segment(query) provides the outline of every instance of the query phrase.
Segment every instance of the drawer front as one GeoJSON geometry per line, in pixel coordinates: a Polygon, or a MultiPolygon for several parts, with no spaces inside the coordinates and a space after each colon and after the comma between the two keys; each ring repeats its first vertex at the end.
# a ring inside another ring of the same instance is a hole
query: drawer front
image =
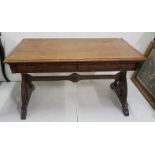
{"type": "Polygon", "coordinates": [[[136,63],[91,63],[89,64],[79,64],[78,67],[79,71],[83,72],[92,71],[90,72],[101,71],[112,71],[127,70],[135,70],[137,66],[136,63]]]}
{"type": "Polygon", "coordinates": [[[77,66],[76,64],[72,65],[67,64],[63,65],[65,64],[53,64],[47,63],[49,64],[22,64],[18,65],[20,64],[12,65],[11,68],[12,72],[17,73],[41,73],[56,72],[72,72],[73,70],[77,70],[77,66]]]}

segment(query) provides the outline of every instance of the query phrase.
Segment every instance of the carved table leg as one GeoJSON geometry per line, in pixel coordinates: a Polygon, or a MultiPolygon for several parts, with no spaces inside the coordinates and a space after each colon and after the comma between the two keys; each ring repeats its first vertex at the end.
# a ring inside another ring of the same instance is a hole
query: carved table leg
{"type": "Polygon", "coordinates": [[[112,89],[114,89],[122,105],[122,110],[125,116],[129,116],[129,113],[127,99],[127,82],[126,75],[126,71],[122,71],[116,75],[118,75],[118,79],[117,77],[116,80],[110,85],[112,89]]]}
{"type": "Polygon", "coordinates": [[[27,74],[22,74],[22,77],[21,90],[22,103],[21,110],[21,119],[24,119],[22,120],[26,119],[27,113],[28,104],[31,96],[31,94],[34,89],[34,87],[31,80],[31,76],[27,74]]]}

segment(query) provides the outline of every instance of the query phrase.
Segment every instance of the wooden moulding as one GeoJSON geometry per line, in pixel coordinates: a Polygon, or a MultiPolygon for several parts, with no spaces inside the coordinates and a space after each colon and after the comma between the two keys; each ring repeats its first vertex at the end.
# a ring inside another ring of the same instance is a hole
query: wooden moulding
{"type": "Polygon", "coordinates": [[[135,73],[132,77],[132,79],[133,83],[134,83],[145,98],[149,103],[154,110],[155,110],[155,102],[151,95],[149,94],[147,90],[139,81],[136,77],[136,75],[135,73]]]}
{"type": "MultiPolygon", "coordinates": [[[[155,101],[148,91],[141,83],[137,78],[138,70],[139,72],[140,66],[137,70],[137,72],[136,70],[131,78],[133,82],[145,98],[154,110],[155,110],[155,101]]],[[[151,42],[147,49],[145,53],[145,57],[148,57],[150,53],[152,50],[153,49],[155,49],[155,41],[154,41],[152,42],[151,42]]]]}

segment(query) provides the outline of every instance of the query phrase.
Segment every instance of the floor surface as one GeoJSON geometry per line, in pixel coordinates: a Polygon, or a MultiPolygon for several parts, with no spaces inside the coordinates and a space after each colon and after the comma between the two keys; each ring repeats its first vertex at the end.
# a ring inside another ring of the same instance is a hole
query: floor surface
{"type": "MultiPolygon", "coordinates": [[[[141,121],[139,122],[150,121],[155,121],[155,112],[150,106],[132,82],[128,79],[128,99],[130,115],[129,117],[125,117],[122,113],[120,104],[118,99],[113,90],[110,89],[109,85],[111,81],[109,80],[96,80],[92,81],[81,81],[77,83],[73,83],[68,81],[54,82],[34,82],[35,90],[32,94],[29,105],[27,119],[24,121],[33,122],[88,122],[113,122],[117,121],[122,122],[134,122],[141,121]]],[[[20,107],[21,103],[20,92],[20,82],[11,82],[9,83],[3,82],[0,87],[0,122],[16,122],[20,121],[20,107]]]]}

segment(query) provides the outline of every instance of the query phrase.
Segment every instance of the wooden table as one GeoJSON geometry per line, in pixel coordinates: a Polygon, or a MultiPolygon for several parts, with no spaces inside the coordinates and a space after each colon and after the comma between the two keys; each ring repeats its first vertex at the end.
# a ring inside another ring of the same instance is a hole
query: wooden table
{"type": "Polygon", "coordinates": [[[115,79],[115,81],[110,85],[112,89],[114,89],[122,105],[122,110],[125,116],[128,116],[129,114],[127,99],[127,82],[126,75],[127,71],[131,70],[135,70],[145,59],[145,57],[132,47],[125,41],[122,39],[112,38],[110,39],[25,39],[21,41],[21,42],[5,60],[4,62],[10,65],[12,73],[21,73],[22,78],[21,89],[22,104],[21,109],[21,119],[26,119],[28,105],[32,91],[34,88],[32,81],[50,81],[65,80],[69,80],[73,82],[78,82],[79,80],[106,79],[115,79]],[[32,76],[27,73],[59,73],[61,72],[72,72],[71,76],[32,76]],[[120,71],[115,75],[80,75],[76,72],[97,72],[106,71],[120,71]]]}

